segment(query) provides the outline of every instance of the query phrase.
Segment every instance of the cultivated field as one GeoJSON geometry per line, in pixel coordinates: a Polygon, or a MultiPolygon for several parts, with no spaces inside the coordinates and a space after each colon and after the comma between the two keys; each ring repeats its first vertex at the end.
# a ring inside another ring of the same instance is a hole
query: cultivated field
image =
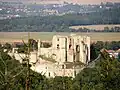
{"type": "Polygon", "coordinates": [[[116,27],[120,27],[120,23],[119,25],[90,25],[78,26],[72,26],[69,28],[78,30],[80,28],[87,28],[93,30],[104,30],[104,27],[108,27],[111,28],[116,27]]]}
{"type": "MultiPolygon", "coordinates": [[[[73,33],[75,34],[82,35],[86,35],[91,37],[91,40],[92,42],[97,41],[120,41],[120,33],[73,33]]],[[[0,40],[1,44],[3,42],[10,42],[8,43],[13,42],[18,42],[23,40],[27,41],[28,37],[28,33],[26,32],[0,32],[0,40]]],[[[55,35],[59,35],[57,34],[62,35],[69,35],[72,33],[63,33],[59,32],[61,33],[55,32],[57,33],[53,32],[30,32],[30,38],[36,39],[36,40],[40,39],[46,41],[51,41],[52,40],[52,36],[55,35]]]]}

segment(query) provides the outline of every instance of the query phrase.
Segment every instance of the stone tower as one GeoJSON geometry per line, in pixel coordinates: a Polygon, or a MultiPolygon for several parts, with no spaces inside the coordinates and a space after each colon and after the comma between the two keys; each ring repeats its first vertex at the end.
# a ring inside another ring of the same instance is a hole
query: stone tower
{"type": "Polygon", "coordinates": [[[79,61],[86,64],[90,61],[90,37],[84,36],[70,35],[72,36],[61,36],[57,35],[53,37],[52,44],[52,49],[54,54],[56,54],[57,58],[57,60],[55,61],[63,63],[66,62],[79,62],[79,61]]]}

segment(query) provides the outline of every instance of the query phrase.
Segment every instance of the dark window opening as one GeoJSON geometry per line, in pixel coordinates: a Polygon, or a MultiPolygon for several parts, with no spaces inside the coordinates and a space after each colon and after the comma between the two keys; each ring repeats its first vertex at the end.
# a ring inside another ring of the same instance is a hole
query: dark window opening
{"type": "Polygon", "coordinates": [[[72,45],[70,43],[69,48],[70,50],[72,46],[72,45]]]}
{"type": "Polygon", "coordinates": [[[89,52],[88,47],[86,47],[87,51],[86,56],[86,63],[88,63],[88,58],[89,60],[88,55],[89,57],[89,52]]]}
{"type": "Polygon", "coordinates": [[[80,57],[79,59],[80,55],[79,57],[80,51],[80,49],[79,45],[76,45],[76,62],[79,61],[80,57]]]}
{"type": "Polygon", "coordinates": [[[73,62],[75,62],[75,54],[74,52],[73,58],[73,62]]]}
{"type": "Polygon", "coordinates": [[[79,53],[80,52],[80,48],[79,45],[76,45],[76,52],[79,53]]]}
{"type": "Polygon", "coordinates": [[[84,44],[84,41],[82,41],[80,42],[84,44]]]}
{"type": "Polygon", "coordinates": [[[59,38],[56,40],[59,41],[59,38]]]}
{"type": "Polygon", "coordinates": [[[50,71],[49,73],[49,78],[50,76],[50,71]]]}
{"type": "Polygon", "coordinates": [[[67,38],[65,38],[65,60],[67,63],[67,38]]]}
{"type": "Polygon", "coordinates": [[[59,44],[57,44],[57,49],[59,49],[59,44]]]}
{"type": "Polygon", "coordinates": [[[71,44],[71,38],[69,43],[71,44]]]}
{"type": "Polygon", "coordinates": [[[75,77],[77,75],[75,70],[74,73],[75,77]]]}
{"type": "Polygon", "coordinates": [[[64,69],[64,65],[62,65],[62,69],[64,69]]]}

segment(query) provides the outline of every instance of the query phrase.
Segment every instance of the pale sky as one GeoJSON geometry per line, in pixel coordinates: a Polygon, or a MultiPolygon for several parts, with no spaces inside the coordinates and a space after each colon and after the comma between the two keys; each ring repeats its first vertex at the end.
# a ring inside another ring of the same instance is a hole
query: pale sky
{"type": "Polygon", "coordinates": [[[102,2],[120,2],[120,0],[0,0],[1,1],[17,1],[28,2],[32,2],[36,3],[34,2],[38,3],[42,3],[40,2],[48,3],[46,2],[51,3],[49,2],[54,3],[60,3],[64,1],[73,2],[73,3],[86,4],[100,4],[102,2]]]}

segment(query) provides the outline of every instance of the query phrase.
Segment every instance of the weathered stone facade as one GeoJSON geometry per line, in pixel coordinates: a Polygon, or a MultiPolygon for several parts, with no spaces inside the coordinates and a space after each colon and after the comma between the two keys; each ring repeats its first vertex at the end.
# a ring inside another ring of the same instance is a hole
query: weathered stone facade
{"type": "MultiPolygon", "coordinates": [[[[49,48],[43,48],[42,45],[42,41],[38,40],[38,51],[32,52],[30,54],[30,63],[33,64],[31,68],[33,70],[39,73],[43,74],[48,77],[63,76],[75,77],[84,67],[90,60],[90,37],[84,36],[74,35],[66,36],[54,35],[52,41],[52,46],[49,48]]],[[[25,54],[21,54],[16,52],[14,48],[12,53],[9,53],[10,56],[14,55],[17,60],[19,60],[22,64],[22,58],[25,58],[25,54]]]]}
{"type": "MultiPolygon", "coordinates": [[[[84,36],[73,35],[69,36],[65,36],[55,35],[54,37],[53,35],[52,43],[52,47],[48,48],[41,48],[41,42],[39,39],[38,46],[38,56],[40,55],[44,55],[46,57],[51,58],[51,57],[57,62],[53,64],[52,70],[54,74],[52,77],[56,76],[54,75],[66,76],[70,76],[74,77],[83,67],[86,63],[87,65],[90,60],[90,37],[84,36]],[[62,74],[59,74],[60,73],[62,74]]],[[[46,67],[48,66],[47,64],[46,67]]],[[[50,67],[49,68],[50,70],[50,67]]],[[[48,71],[49,73],[49,70],[48,71]]]]}

